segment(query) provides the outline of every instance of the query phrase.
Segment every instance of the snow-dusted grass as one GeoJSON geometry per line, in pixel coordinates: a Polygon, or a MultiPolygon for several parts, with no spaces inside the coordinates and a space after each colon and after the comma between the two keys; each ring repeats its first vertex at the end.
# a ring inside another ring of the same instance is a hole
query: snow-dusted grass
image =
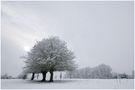
{"type": "Polygon", "coordinates": [[[29,80],[13,79],[2,79],[1,81],[1,85],[2,89],[35,89],[33,88],[38,89],[133,89],[134,87],[134,80],[132,79],[70,79],[60,80],[56,80],[52,83],[46,82],[42,82],[38,80],[31,81],[29,80]]]}

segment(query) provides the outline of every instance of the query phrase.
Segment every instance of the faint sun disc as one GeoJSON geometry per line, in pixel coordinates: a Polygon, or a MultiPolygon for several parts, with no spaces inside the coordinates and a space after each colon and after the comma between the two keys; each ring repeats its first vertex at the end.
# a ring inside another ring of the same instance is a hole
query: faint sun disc
{"type": "Polygon", "coordinates": [[[28,46],[24,46],[24,51],[29,52],[30,51],[30,47],[28,46]]]}

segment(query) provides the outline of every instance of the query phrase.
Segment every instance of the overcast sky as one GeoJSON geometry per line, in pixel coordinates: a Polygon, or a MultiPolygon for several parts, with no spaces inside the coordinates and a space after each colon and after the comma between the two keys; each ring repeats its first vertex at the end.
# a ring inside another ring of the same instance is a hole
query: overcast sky
{"type": "Polygon", "coordinates": [[[134,42],[133,43],[134,36],[133,38],[134,28],[134,19],[133,2],[104,2],[106,1],[98,2],[56,2],[50,1],[52,2],[2,2],[2,32],[1,36],[2,42],[2,62],[1,60],[2,68],[2,74],[7,73],[11,75],[16,75],[20,74],[25,64],[23,59],[20,59],[20,56],[26,55],[26,51],[34,45],[35,41],[41,40],[42,38],[46,38],[50,36],[59,36],[61,40],[66,40],[68,48],[74,51],[76,57],[75,61],[79,66],[79,68],[86,67],[86,66],[93,67],[103,63],[111,66],[114,72],[118,72],[122,73],[123,72],[131,74],[134,64],[134,53],[133,55],[134,50],[133,46],[134,42]]]}

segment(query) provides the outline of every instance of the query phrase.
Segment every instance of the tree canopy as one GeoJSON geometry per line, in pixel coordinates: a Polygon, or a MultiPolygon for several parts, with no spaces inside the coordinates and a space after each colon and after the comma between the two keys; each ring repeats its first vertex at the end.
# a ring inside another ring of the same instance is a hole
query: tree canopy
{"type": "Polygon", "coordinates": [[[44,39],[40,41],[37,42],[28,54],[26,58],[26,72],[33,72],[37,73],[47,71],[59,71],[70,70],[70,71],[75,69],[76,67],[76,66],[73,60],[75,57],[72,51],[67,48],[66,42],[61,40],[57,37],[49,37],[51,38],[44,39]]]}

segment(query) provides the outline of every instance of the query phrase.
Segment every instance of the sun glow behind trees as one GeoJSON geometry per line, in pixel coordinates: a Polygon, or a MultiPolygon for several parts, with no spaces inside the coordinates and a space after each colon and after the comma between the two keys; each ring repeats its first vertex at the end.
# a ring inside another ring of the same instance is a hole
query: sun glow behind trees
{"type": "Polygon", "coordinates": [[[28,46],[24,46],[24,51],[29,52],[30,51],[30,47],[28,46]]]}

